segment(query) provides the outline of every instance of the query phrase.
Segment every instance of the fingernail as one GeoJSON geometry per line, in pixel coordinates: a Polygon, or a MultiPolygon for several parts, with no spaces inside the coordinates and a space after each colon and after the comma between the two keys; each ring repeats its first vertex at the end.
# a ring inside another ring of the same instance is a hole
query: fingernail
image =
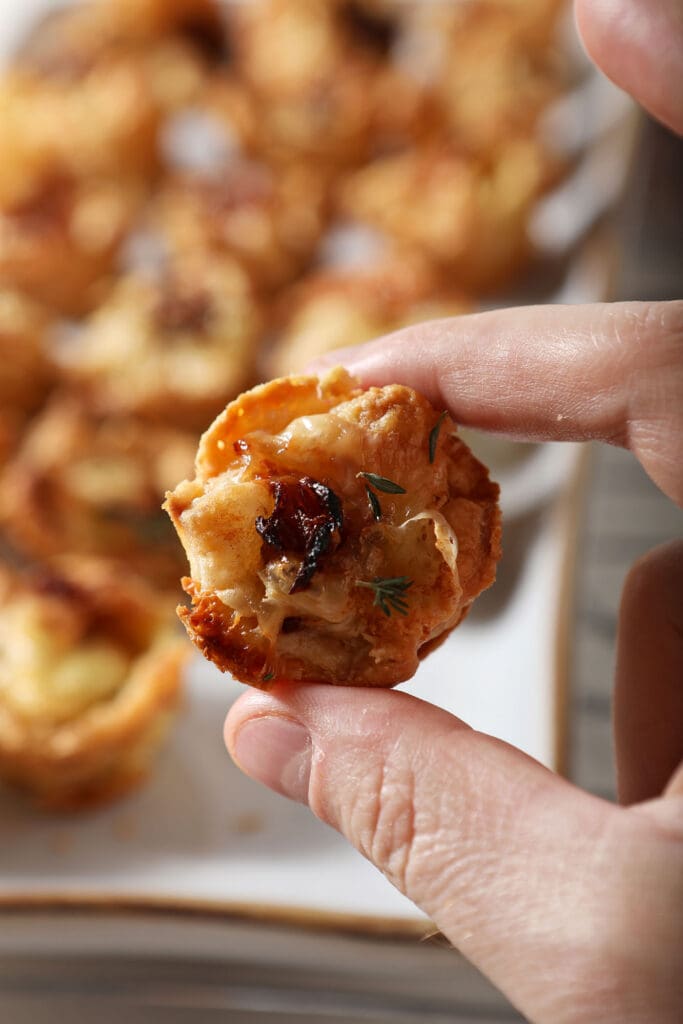
{"type": "Polygon", "coordinates": [[[235,740],[234,751],[236,763],[246,774],[279,793],[299,802],[307,803],[308,787],[311,768],[311,739],[309,733],[301,724],[281,716],[263,716],[248,720],[239,730],[235,740]]]}

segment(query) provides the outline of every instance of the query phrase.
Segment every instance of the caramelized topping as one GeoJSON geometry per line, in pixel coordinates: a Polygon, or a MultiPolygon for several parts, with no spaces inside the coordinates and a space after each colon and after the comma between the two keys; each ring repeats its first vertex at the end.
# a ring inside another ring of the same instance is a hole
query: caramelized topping
{"type": "Polygon", "coordinates": [[[300,591],[307,587],[318,568],[321,558],[336,549],[340,543],[343,518],[341,503],[332,490],[323,484],[308,477],[301,478],[289,477],[273,482],[271,487],[275,500],[275,508],[268,518],[260,516],[256,519],[256,529],[265,542],[267,556],[271,552],[285,552],[303,556],[303,561],[289,593],[300,591]]]}

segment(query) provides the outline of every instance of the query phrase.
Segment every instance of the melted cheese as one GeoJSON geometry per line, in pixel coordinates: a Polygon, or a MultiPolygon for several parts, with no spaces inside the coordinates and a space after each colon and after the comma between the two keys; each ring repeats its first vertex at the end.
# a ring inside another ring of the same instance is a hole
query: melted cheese
{"type": "Polygon", "coordinates": [[[71,647],[68,638],[62,637],[41,618],[39,602],[26,600],[19,602],[4,614],[0,623],[0,699],[23,718],[63,721],[77,716],[95,703],[112,697],[125,684],[130,662],[122,651],[106,640],[87,642],[71,647]]]}
{"type": "Polygon", "coordinates": [[[431,521],[434,527],[436,546],[451,570],[455,574],[457,570],[458,540],[452,528],[442,513],[435,510],[426,510],[405,521],[400,528],[404,528],[417,521],[422,520],[431,521]]]}

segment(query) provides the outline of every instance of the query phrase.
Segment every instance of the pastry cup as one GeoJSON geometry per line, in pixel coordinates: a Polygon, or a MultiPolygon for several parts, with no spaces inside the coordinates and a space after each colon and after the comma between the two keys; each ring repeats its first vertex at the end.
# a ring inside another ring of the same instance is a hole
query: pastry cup
{"type": "Polygon", "coordinates": [[[118,282],[103,305],[85,323],[64,364],[65,377],[84,392],[99,411],[112,415],[133,414],[186,429],[203,429],[220,408],[253,380],[255,357],[261,329],[261,310],[245,271],[231,258],[214,254],[193,255],[172,265],[160,279],[131,274],[118,282]]]}
{"type": "Polygon", "coordinates": [[[501,548],[497,485],[458,437],[453,423],[407,386],[361,389],[345,371],[336,369],[321,380],[311,377],[282,378],[256,388],[233,402],[203,436],[197,456],[195,480],[185,481],[168,495],[166,505],[190,561],[191,575],[183,582],[193,607],[178,610],[191,638],[205,656],[243,682],[266,688],[277,679],[348,685],[392,686],[413,676],[421,659],[462,620],[476,596],[493,581],[501,548]]]}
{"type": "Polygon", "coordinates": [[[55,810],[79,810],[114,799],[139,784],[149,772],[152,759],[174,716],[180,696],[181,670],[189,649],[169,623],[166,607],[141,582],[127,579],[119,572],[92,562],[70,562],[25,579],[5,570],[0,581],[0,775],[43,807],[55,810]]]}
{"type": "Polygon", "coordinates": [[[54,368],[48,355],[46,339],[52,320],[50,312],[21,293],[9,288],[0,288],[0,408],[4,414],[19,416],[33,412],[43,401],[54,379],[54,368]]]}
{"type": "Polygon", "coordinates": [[[379,158],[348,176],[339,189],[339,203],[344,213],[392,237],[397,244],[428,259],[450,275],[453,282],[467,291],[488,291],[501,286],[527,266],[532,250],[526,230],[533,206],[550,181],[556,169],[538,142],[526,138],[506,142],[484,160],[467,157],[451,144],[433,145],[379,158]]]}
{"type": "Polygon", "coordinates": [[[0,521],[16,547],[30,557],[44,559],[68,552],[111,560],[130,567],[159,587],[170,587],[186,566],[172,529],[160,507],[166,489],[191,468],[197,436],[127,416],[100,417],[72,395],[57,395],[32,423],[0,480],[0,521]]]}

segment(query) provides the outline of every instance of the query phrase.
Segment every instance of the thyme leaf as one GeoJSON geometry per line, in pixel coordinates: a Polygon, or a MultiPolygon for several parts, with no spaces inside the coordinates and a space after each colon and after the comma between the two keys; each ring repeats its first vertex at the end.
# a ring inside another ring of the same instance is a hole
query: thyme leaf
{"type": "Polygon", "coordinates": [[[405,489],[398,484],[388,479],[372,473],[366,472],[361,472],[358,475],[364,478],[372,487],[381,492],[391,494],[403,494],[407,493],[405,489]]]}
{"type": "Polygon", "coordinates": [[[273,671],[268,672],[262,676],[262,681],[264,682],[268,682],[270,681],[274,678],[275,674],[273,671]]]}
{"type": "Polygon", "coordinates": [[[368,485],[366,485],[366,491],[368,499],[373,515],[374,519],[378,521],[381,520],[382,514],[381,506],[378,498],[368,485]]]}
{"type": "Polygon", "coordinates": [[[433,464],[435,459],[438,440],[442,425],[448,413],[444,410],[440,415],[435,426],[430,433],[429,438],[429,458],[430,464],[433,464]]]}
{"type": "Polygon", "coordinates": [[[392,610],[404,616],[408,614],[409,606],[405,596],[407,590],[412,586],[414,581],[406,576],[394,578],[386,578],[376,577],[371,581],[356,581],[356,586],[373,590],[375,595],[373,605],[380,608],[387,617],[391,616],[392,610]]]}

